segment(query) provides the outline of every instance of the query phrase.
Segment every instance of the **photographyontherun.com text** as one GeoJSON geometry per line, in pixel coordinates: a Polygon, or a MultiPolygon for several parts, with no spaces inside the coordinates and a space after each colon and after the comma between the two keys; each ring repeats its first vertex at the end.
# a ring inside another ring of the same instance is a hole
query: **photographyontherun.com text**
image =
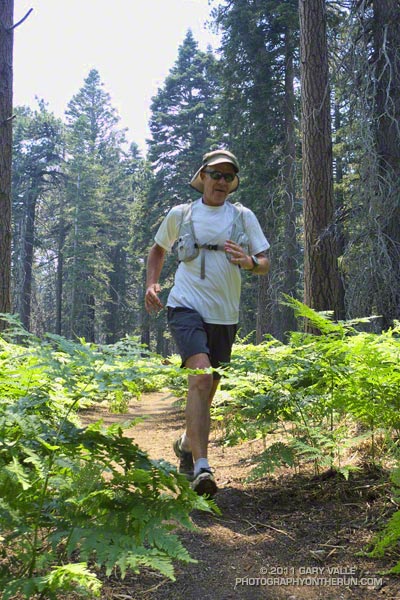
{"type": "Polygon", "coordinates": [[[357,567],[326,567],[304,566],[297,567],[291,566],[269,566],[260,568],[260,576],[256,577],[235,577],[235,589],[240,586],[267,587],[276,587],[280,586],[291,587],[358,587],[356,586],[379,588],[382,586],[382,578],[357,574],[357,567]]]}

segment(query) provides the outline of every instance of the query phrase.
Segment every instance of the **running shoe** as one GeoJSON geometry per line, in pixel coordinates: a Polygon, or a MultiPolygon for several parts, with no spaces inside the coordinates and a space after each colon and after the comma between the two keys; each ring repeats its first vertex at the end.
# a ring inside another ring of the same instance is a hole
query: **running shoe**
{"type": "Polygon", "coordinates": [[[191,484],[192,489],[199,495],[206,495],[210,497],[214,496],[217,491],[217,486],[214,477],[212,473],[209,469],[202,468],[195,478],[193,480],[191,484]]]}
{"type": "Polygon", "coordinates": [[[175,453],[179,460],[179,465],[178,469],[179,473],[183,474],[190,482],[193,478],[194,470],[194,464],[193,459],[192,452],[184,451],[181,446],[182,441],[180,436],[173,444],[173,449],[175,453]]]}

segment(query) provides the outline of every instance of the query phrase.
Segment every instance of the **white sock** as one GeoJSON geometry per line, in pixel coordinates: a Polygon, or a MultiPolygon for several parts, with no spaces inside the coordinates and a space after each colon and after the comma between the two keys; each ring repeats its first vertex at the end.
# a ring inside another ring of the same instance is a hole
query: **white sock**
{"type": "Polygon", "coordinates": [[[180,443],[181,448],[183,451],[190,452],[191,450],[190,443],[187,436],[186,431],[182,434],[181,439],[181,445],[180,443]]]}
{"type": "Polygon", "coordinates": [[[194,477],[196,477],[198,473],[199,473],[201,469],[210,469],[210,466],[207,458],[200,458],[195,461],[194,468],[194,477]]]}

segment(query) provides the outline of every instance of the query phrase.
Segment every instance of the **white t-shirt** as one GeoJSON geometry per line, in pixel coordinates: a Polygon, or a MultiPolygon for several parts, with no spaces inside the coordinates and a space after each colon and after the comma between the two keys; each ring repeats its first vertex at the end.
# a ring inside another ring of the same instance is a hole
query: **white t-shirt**
{"type": "MultiPolygon", "coordinates": [[[[223,251],[205,250],[205,279],[201,279],[201,254],[192,261],[180,263],[175,275],[175,280],[167,301],[167,306],[191,308],[199,312],[205,322],[219,324],[234,324],[238,323],[241,286],[241,270],[230,262],[223,251]]],[[[192,221],[198,244],[213,244],[223,245],[230,235],[232,225],[236,213],[231,203],[227,201],[221,206],[211,206],[204,204],[201,198],[192,204],[192,221]]],[[[155,236],[155,242],[165,250],[169,252],[179,235],[183,204],[172,208],[164,219],[155,236]]],[[[250,241],[250,252],[254,255],[267,250],[270,246],[253,211],[243,207],[245,228],[250,241]]]]}

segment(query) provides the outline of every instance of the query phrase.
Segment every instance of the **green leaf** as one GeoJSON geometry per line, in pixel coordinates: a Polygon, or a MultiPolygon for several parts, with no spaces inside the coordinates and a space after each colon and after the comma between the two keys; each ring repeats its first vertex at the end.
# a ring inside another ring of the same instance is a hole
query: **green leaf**
{"type": "Polygon", "coordinates": [[[7,465],[3,467],[5,473],[7,473],[20,484],[24,491],[28,490],[32,485],[28,474],[25,472],[24,468],[15,456],[12,457],[12,462],[7,465]]]}

